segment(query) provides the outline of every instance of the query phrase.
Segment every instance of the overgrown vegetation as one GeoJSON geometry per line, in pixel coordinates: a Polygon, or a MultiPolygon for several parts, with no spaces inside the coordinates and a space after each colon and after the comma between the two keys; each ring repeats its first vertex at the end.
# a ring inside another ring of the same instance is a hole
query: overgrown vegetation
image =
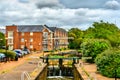
{"type": "Polygon", "coordinates": [[[0,32],[0,49],[4,48],[2,47],[5,46],[5,38],[4,34],[0,32]]]}
{"type": "Polygon", "coordinates": [[[98,55],[95,61],[97,65],[98,71],[105,76],[110,77],[115,77],[115,76],[119,78],[120,78],[120,50],[108,50],[98,55]]]}
{"type": "Polygon", "coordinates": [[[74,40],[69,40],[69,48],[71,49],[75,49],[79,51],[79,53],[82,53],[82,56],[88,57],[92,57],[92,59],[90,59],[86,60],[86,61],[91,63],[96,62],[97,68],[98,66],[98,71],[102,74],[109,77],[115,77],[115,70],[117,74],[117,77],[120,77],[120,67],[119,67],[115,65],[120,65],[120,53],[119,53],[120,51],[112,50],[115,49],[119,50],[120,48],[120,29],[114,24],[106,22],[101,21],[99,22],[94,22],[93,25],[86,30],[84,30],[84,31],[77,28],[73,28],[68,31],[68,32],[69,37],[74,37],[74,40]]]}
{"type": "Polygon", "coordinates": [[[85,40],[81,45],[81,49],[84,51],[82,52],[84,57],[93,57],[91,59],[87,59],[86,61],[92,63],[94,63],[94,61],[97,55],[104,51],[108,49],[110,49],[110,47],[111,47],[109,42],[107,40],[99,39],[88,39],[90,40],[85,40]]]}

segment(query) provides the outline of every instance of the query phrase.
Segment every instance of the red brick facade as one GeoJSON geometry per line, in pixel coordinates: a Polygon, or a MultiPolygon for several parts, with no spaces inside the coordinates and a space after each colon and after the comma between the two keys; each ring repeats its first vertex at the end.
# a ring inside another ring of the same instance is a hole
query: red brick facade
{"type": "MultiPolygon", "coordinates": [[[[26,28],[28,30],[24,31],[25,29],[22,29],[22,28],[22,27],[18,27],[17,25],[12,25],[10,26],[6,26],[6,31],[7,43],[8,49],[12,50],[15,49],[22,49],[26,46],[28,49],[33,50],[53,50],[55,48],[67,48],[68,40],[66,37],[68,37],[67,34],[68,33],[64,30],[60,28],[55,28],[54,31],[50,30],[49,27],[44,26],[43,24],[42,29],[43,30],[39,31],[36,29],[36,32],[34,29],[33,31],[30,29],[30,32],[29,29],[30,28],[32,28],[30,27],[26,28]],[[22,30],[21,29],[21,32],[19,28],[21,28],[22,30]]],[[[33,28],[35,29],[36,28],[38,27],[33,28]]],[[[24,27],[26,27],[25,25],[24,27]]]]}

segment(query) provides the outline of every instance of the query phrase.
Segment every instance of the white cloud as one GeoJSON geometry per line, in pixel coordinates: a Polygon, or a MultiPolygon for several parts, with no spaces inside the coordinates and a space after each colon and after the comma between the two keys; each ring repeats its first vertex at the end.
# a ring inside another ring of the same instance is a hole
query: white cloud
{"type": "Polygon", "coordinates": [[[73,27],[77,27],[81,29],[86,29],[90,26],[91,26],[94,21],[99,21],[101,20],[111,22],[116,22],[120,27],[120,25],[117,20],[119,20],[120,22],[119,16],[120,18],[120,10],[102,9],[98,9],[82,8],[74,9],[64,8],[66,7],[62,8],[59,5],[61,5],[58,0],[31,0],[29,1],[25,0],[27,2],[20,2],[22,1],[20,0],[0,0],[0,5],[1,3],[0,10],[0,26],[4,26],[14,24],[19,24],[23,25],[28,24],[47,24],[49,26],[55,26],[62,27],[67,29],[69,26],[69,28],[73,27]],[[36,7],[37,2],[38,4],[42,4],[42,3],[46,5],[47,4],[57,4],[52,6],[48,6],[47,7],[43,6],[39,8],[36,7]],[[56,7],[60,7],[61,8],[54,8],[56,7]],[[14,5],[16,6],[13,6],[14,5]]]}
{"type": "Polygon", "coordinates": [[[109,0],[111,1],[107,1],[105,4],[105,7],[109,9],[120,9],[120,3],[118,1],[114,0],[109,0]]]}

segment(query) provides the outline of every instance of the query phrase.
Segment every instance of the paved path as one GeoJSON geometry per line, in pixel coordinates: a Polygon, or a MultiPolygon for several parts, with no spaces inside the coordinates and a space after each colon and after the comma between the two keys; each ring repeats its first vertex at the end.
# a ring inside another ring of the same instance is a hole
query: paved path
{"type": "MultiPolygon", "coordinates": [[[[22,63],[17,65],[16,67],[14,63],[14,67],[11,68],[11,70],[5,73],[3,71],[0,75],[0,80],[21,80],[21,73],[22,75],[24,71],[28,72],[29,74],[35,70],[38,66],[38,61],[40,61],[39,56],[41,55],[38,53],[34,53],[36,54],[32,54],[26,57],[25,60],[23,58],[24,63],[23,61],[22,63]]],[[[11,63],[7,62],[9,63],[7,64],[12,64],[12,61],[11,63]]],[[[21,58],[21,61],[17,61],[20,62],[23,60],[21,58]]],[[[18,63],[16,62],[15,62],[16,64],[18,63]]],[[[42,60],[41,61],[42,63],[42,60]]]]}
{"type": "MultiPolygon", "coordinates": [[[[92,80],[116,80],[114,78],[110,78],[103,76],[95,70],[97,70],[97,68],[95,64],[84,63],[81,61],[79,61],[83,64],[76,64],[76,65],[78,69],[79,73],[81,73],[82,77],[83,76],[85,80],[89,80],[88,76],[86,74],[82,69],[82,66],[86,72],[94,79],[92,80]]],[[[120,79],[116,79],[119,80],[120,80],[120,79]]]]}

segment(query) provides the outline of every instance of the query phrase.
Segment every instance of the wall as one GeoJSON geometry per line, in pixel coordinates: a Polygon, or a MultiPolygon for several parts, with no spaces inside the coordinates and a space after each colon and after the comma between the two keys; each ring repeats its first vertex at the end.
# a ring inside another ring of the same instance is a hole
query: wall
{"type": "Polygon", "coordinates": [[[6,38],[8,38],[7,40],[8,41],[10,39],[14,40],[13,41],[13,44],[9,44],[7,43],[8,48],[9,46],[13,46],[13,49],[18,48],[17,42],[18,44],[19,42],[19,40],[17,30],[17,26],[13,25],[11,26],[6,26],[6,38]],[[8,37],[8,31],[13,31],[13,37],[11,38],[9,38],[8,37]]]}
{"type": "Polygon", "coordinates": [[[73,66],[74,72],[74,80],[84,80],[81,75],[78,71],[76,66],[75,65],[73,66]]]}
{"type": "Polygon", "coordinates": [[[35,80],[46,80],[47,76],[47,65],[44,66],[44,67],[38,74],[34,79],[35,80]]]}

